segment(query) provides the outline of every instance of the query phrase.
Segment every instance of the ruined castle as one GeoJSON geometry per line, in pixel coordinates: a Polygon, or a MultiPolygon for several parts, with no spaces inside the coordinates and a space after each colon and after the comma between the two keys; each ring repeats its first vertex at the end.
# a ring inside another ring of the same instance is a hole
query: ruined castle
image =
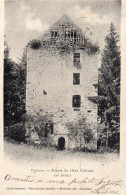
{"type": "MultiPolygon", "coordinates": [[[[97,49],[90,42],[86,40],[84,33],[80,28],[75,25],[71,19],[64,15],[53,25],[45,33],[42,37],[39,37],[38,41],[31,46],[30,43],[27,47],[27,68],[26,91],[26,106],[27,114],[32,114],[39,113],[43,115],[48,113],[52,118],[52,124],[46,124],[45,129],[45,136],[50,136],[53,144],[58,146],[63,149],[74,148],[78,144],[75,140],[71,140],[70,137],[69,131],[66,125],[69,122],[73,122],[78,120],[81,116],[85,116],[87,122],[90,126],[94,135],[94,139],[90,144],[91,149],[97,149],[97,104],[90,101],[88,97],[92,97],[97,96],[97,90],[93,85],[98,82],[98,54],[97,49]],[[46,128],[49,125],[50,128],[46,128]]],[[[79,125],[78,130],[79,132],[79,125]]]]}

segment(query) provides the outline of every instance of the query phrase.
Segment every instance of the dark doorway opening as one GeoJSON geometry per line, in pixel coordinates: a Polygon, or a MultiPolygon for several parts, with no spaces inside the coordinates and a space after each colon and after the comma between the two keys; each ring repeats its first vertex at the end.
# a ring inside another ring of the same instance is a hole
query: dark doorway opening
{"type": "Polygon", "coordinates": [[[58,146],[59,150],[63,150],[65,146],[65,139],[62,137],[61,136],[58,140],[58,146]]]}

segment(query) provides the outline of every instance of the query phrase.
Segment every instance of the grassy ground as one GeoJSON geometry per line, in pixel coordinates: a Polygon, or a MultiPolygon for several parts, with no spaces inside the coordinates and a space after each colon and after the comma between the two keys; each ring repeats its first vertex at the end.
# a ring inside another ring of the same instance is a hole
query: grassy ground
{"type": "Polygon", "coordinates": [[[28,163],[33,162],[37,163],[41,162],[45,163],[47,162],[51,163],[52,161],[58,162],[56,163],[63,161],[63,160],[67,162],[71,161],[71,159],[74,163],[75,161],[80,162],[85,161],[90,162],[88,161],[95,162],[99,162],[104,163],[114,162],[118,161],[119,157],[119,154],[111,153],[106,153],[102,154],[98,153],[94,153],[76,152],[69,151],[63,150],[65,151],[59,151],[52,148],[46,148],[38,149],[35,147],[24,144],[13,143],[6,141],[5,140],[4,148],[4,152],[5,158],[7,158],[16,162],[16,161],[19,162],[27,161],[28,163]]]}

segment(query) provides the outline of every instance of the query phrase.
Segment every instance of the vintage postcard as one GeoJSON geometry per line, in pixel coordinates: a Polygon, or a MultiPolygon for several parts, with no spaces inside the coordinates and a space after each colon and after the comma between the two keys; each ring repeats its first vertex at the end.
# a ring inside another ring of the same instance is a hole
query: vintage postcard
{"type": "Polygon", "coordinates": [[[0,50],[1,70],[1,144],[1,176],[0,195],[33,195],[31,194],[40,195],[89,195],[100,194],[114,195],[118,194],[122,195],[126,195],[126,189],[125,182],[126,176],[126,135],[125,129],[126,121],[126,69],[125,65],[126,61],[126,2],[119,0],[92,0],[88,1],[82,0],[17,0],[0,1],[1,29],[0,50]]]}

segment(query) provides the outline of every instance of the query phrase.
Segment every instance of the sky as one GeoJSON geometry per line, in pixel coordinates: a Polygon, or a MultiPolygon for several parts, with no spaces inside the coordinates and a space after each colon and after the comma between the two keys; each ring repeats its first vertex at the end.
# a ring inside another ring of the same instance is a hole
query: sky
{"type": "Polygon", "coordinates": [[[22,57],[23,51],[29,41],[29,40],[36,39],[39,37],[61,17],[65,14],[79,27],[85,32],[86,26],[90,27],[90,32],[86,32],[86,36],[91,39],[92,42],[96,42],[100,45],[101,52],[104,47],[104,41],[105,37],[108,33],[111,22],[113,22],[116,28],[118,33],[120,34],[120,18],[121,10],[120,5],[121,7],[120,1],[103,1],[99,0],[95,1],[75,0],[35,0],[37,1],[29,0],[25,1],[19,0],[6,0],[5,3],[4,26],[5,39],[7,43],[10,48],[10,58],[14,61],[18,63],[22,57]]]}

